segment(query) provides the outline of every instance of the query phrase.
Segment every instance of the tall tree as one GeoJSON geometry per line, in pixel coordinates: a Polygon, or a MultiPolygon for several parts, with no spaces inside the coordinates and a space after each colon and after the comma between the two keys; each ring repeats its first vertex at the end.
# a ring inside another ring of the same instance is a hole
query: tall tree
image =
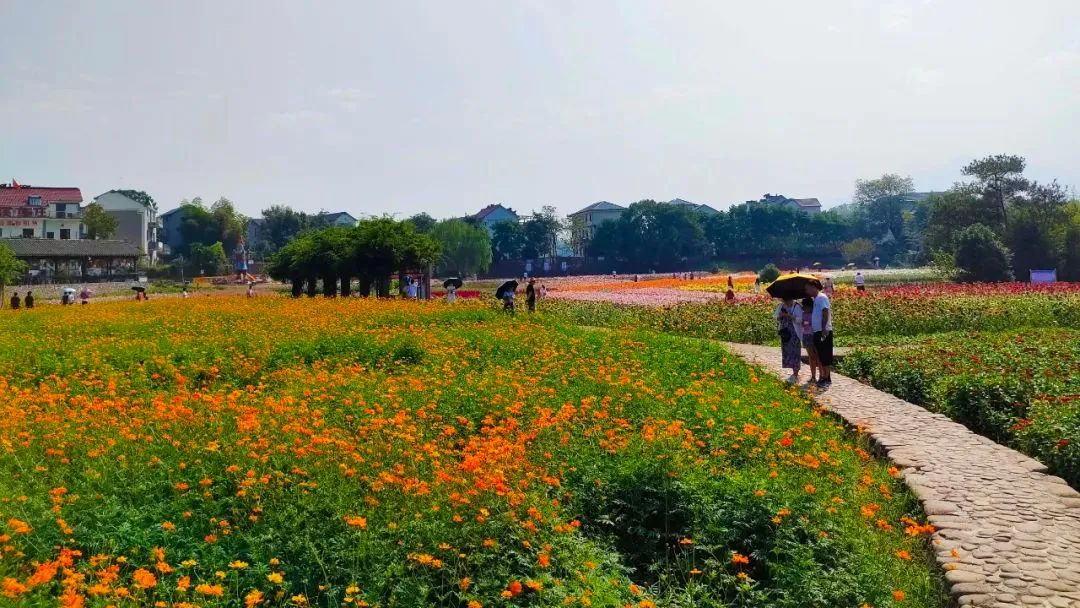
{"type": "Polygon", "coordinates": [[[6,304],[6,297],[5,290],[8,285],[16,284],[23,276],[27,271],[27,264],[21,260],[17,259],[14,253],[6,244],[0,243],[0,309],[6,304]]]}
{"type": "Polygon", "coordinates": [[[87,231],[87,238],[92,239],[108,239],[116,233],[118,226],[118,219],[107,213],[103,207],[95,201],[86,206],[83,211],[83,222],[87,231]]]}
{"type": "Polygon", "coordinates": [[[867,205],[881,198],[906,194],[914,192],[914,180],[909,176],[887,173],[878,178],[866,180],[860,179],[855,181],[855,192],[852,201],[858,205],[867,205]]]}
{"type": "Polygon", "coordinates": [[[1014,195],[1027,189],[1029,185],[1028,181],[1022,174],[1026,167],[1026,161],[1022,156],[1000,154],[974,160],[962,169],[963,175],[975,177],[985,196],[988,200],[994,203],[1000,215],[1001,224],[1008,224],[1006,203],[1014,195]]]}
{"type": "Polygon", "coordinates": [[[406,221],[412,224],[415,230],[419,234],[429,234],[437,222],[432,216],[425,212],[420,212],[408,218],[406,221]]]}
{"type": "Polygon", "coordinates": [[[536,259],[542,257],[554,256],[556,252],[556,246],[559,233],[564,229],[563,223],[560,219],[555,208],[551,206],[543,206],[541,212],[535,212],[525,220],[522,226],[524,233],[524,242],[521,256],[526,259],[536,259]]]}
{"type": "Polygon", "coordinates": [[[485,228],[472,225],[460,219],[449,219],[438,222],[433,228],[430,236],[438,242],[441,248],[440,272],[447,272],[462,275],[475,274],[485,271],[490,266],[492,253],[490,238],[485,228]]]}
{"type": "Polygon", "coordinates": [[[312,227],[311,216],[303,212],[299,212],[286,205],[274,205],[262,211],[262,226],[260,232],[260,239],[268,244],[270,251],[275,251],[285,246],[291,239],[304,230],[312,227]]]}
{"type": "Polygon", "coordinates": [[[491,241],[492,247],[493,259],[500,260],[520,259],[525,246],[526,238],[525,230],[521,223],[514,221],[505,221],[496,223],[492,227],[491,241]]]}

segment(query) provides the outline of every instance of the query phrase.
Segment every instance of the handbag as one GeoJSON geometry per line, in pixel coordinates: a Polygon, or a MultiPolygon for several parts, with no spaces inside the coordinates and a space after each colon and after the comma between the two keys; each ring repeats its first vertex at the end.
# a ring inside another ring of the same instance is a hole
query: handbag
{"type": "Polygon", "coordinates": [[[791,326],[791,320],[778,321],[778,333],[781,343],[786,343],[792,339],[793,333],[791,326]]]}

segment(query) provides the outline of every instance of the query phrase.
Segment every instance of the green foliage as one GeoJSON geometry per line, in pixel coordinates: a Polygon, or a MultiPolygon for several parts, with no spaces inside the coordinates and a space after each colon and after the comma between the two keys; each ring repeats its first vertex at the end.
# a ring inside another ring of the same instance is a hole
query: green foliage
{"type": "Polygon", "coordinates": [[[865,238],[858,238],[841,245],[840,250],[845,260],[849,262],[860,263],[864,263],[869,261],[874,252],[874,242],[865,238]]]}
{"type": "MultiPolygon", "coordinates": [[[[944,334],[887,347],[857,349],[842,360],[840,371],[869,383],[878,388],[951,417],[974,431],[1017,448],[1038,459],[1075,485],[1080,483],[1080,401],[1074,397],[1080,393],[1080,330],[1045,329],[1025,331],[1013,331],[944,334]]],[[[1063,319],[1063,324],[1080,327],[1078,319],[1063,319]]]]}
{"type": "Polygon", "coordinates": [[[17,283],[27,271],[27,264],[16,258],[14,253],[7,244],[0,243],[0,308],[6,305],[5,288],[9,285],[17,283]]]}
{"type": "Polygon", "coordinates": [[[471,225],[459,219],[450,219],[438,222],[431,231],[431,236],[441,247],[442,257],[438,265],[440,273],[448,273],[462,276],[476,274],[484,271],[490,266],[492,254],[491,240],[485,228],[471,225]]]}
{"type": "Polygon", "coordinates": [[[959,231],[954,238],[954,261],[960,272],[960,279],[966,281],[991,282],[1008,281],[1014,279],[1011,268],[1012,254],[989,228],[980,224],[976,224],[959,231]]]}
{"type": "Polygon", "coordinates": [[[879,178],[867,180],[856,180],[853,201],[856,205],[870,205],[881,199],[910,193],[914,191],[914,180],[909,176],[901,176],[897,174],[886,173],[879,178]]]}
{"type": "Polygon", "coordinates": [[[220,242],[227,254],[231,254],[245,236],[247,220],[236,211],[232,202],[223,197],[207,208],[200,197],[181,201],[183,219],[180,224],[180,232],[184,239],[186,251],[177,252],[190,255],[192,246],[196,244],[209,245],[220,242]]]}
{"type": "Polygon", "coordinates": [[[664,270],[682,267],[686,260],[698,260],[708,255],[710,248],[697,216],[685,207],[645,200],[633,204],[616,220],[603,223],[597,229],[589,249],[593,255],[608,256],[626,261],[631,267],[643,270],[664,270]]]}
{"type": "Polygon", "coordinates": [[[510,260],[521,259],[526,241],[526,235],[524,227],[519,222],[511,221],[504,221],[493,224],[491,237],[492,257],[496,260],[510,260]]]}
{"type": "Polygon", "coordinates": [[[210,245],[198,243],[191,244],[189,248],[189,255],[186,261],[191,273],[197,273],[209,276],[216,276],[228,274],[231,270],[228,257],[221,242],[217,242],[210,245]]]}
{"type": "Polygon", "coordinates": [[[415,231],[419,234],[430,234],[437,222],[432,216],[425,212],[421,212],[409,217],[406,221],[412,224],[415,231]]]}
{"type": "Polygon", "coordinates": [[[1026,160],[1021,156],[999,154],[975,160],[964,167],[962,171],[964,175],[976,177],[976,184],[982,191],[984,199],[989,202],[1000,215],[1000,221],[1005,224],[1007,220],[1006,206],[1011,197],[1027,189],[1029,185],[1028,181],[1022,174],[1026,167],[1026,160]]]}
{"type": "Polygon", "coordinates": [[[540,213],[534,213],[522,223],[522,234],[523,240],[520,254],[523,259],[534,259],[555,255],[557,235],[562,228],[562,224],[554,207],[545,206],[540,213]]]}
{"type": "Polygon", "coordinates": [[[761,283],[768,284],[773,282],[782,274],[779,268],[775,264],[769,263],[758,272],[758,278],[761,283]]]}
{"type": "Polygon", "coordinates": [[[83,211],[83,222],[86,228],[88,239],[107,239],[111,237],[115,234],[118,227],[118,222],[117,218],[107,213],[103,207],[95,201],[86,206],[83,211]]]}
{"type": "Polygon", "coordinates": [[[127,189],[125,190],[113,190],[113,191],[141,204],[146,208],[156,210],[157,206],[152,196],[144,191],[127,189]]]}

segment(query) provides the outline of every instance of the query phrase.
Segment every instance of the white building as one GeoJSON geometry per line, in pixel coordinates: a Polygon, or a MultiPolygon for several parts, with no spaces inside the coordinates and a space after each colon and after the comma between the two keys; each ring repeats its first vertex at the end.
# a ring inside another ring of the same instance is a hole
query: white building
{"type": "Polygon", "coordinates": [[[85,230],[83,225],[81,208],[82,196],[79,188],[71,187],[36,187],[16,184],[13,180],[12,185],[0,184],[0,238],[31,238],[65,240],[77,240],[83,237],[85,230]]]}
{"type": "Polygon", "coordinates": [[[137,246],[141,252],[147,255],[151,264],[155,263],[162,248],[158,234],[160,227],[157,215],[157,207],[152,197],[141,191],[129,190],[111,190],[98,196],[95,201],[110,215],[118,220],[117,232],[112,238],[129,242],[137,246]]]}
{"type": "Polygon", "coordinates": [[[599,201],[567,216],[570,221],[571,240],[574,256],[585,256],[585,246],[594,235],[596,230],[600,225],[609,221],[617,220],[627,208],[607,201],[599,201]]]}

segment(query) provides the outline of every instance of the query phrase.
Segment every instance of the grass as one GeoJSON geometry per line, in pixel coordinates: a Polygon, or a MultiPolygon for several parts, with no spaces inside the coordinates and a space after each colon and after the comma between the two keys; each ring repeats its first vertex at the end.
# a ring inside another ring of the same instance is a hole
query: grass
{"type": "Polygon", "coordinates": [[[886,464],[871,457],[864,441],[796,392],[747,366],[711,341],[640,330],[583,330],[553,315],[506,317],[482,304],[212,297],[111,303],[11,314],[0,355],[0,521],[6,522],[0,566],[0,600],[19,606],[87,605],[310,606],[668,606],[942,606],[946,603],[915,502],[886,464]]]}

